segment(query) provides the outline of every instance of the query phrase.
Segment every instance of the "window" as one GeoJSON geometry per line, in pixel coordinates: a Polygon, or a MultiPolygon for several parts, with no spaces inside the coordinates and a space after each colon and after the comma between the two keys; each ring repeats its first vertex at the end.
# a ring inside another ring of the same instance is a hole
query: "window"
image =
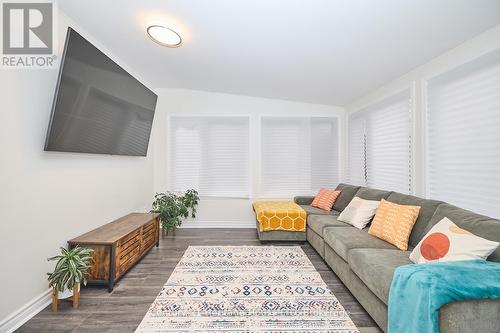
{"type": "Polygon", "coordinates": [[[190,188],[198,190],[201,196],[226,197],[249,197],[250,190],[249,173],[249,117],[194,117],[172,116],[170,120],[170,152],[169,161],[170,189],[176,191],[183,191],[190,188]]]}
{"type": "Polygon", "coordinates": [[[325,117],[263,117],[261,123],[261,191],[263,196],[286,196],[302,194],[307,195],[314,194],[322,187],[335,188],[339,181],[338,130],[337,118],[325,117]]]}
{"type": "Polygon", "coordinates": [[[500,184],[500,51],[495,51],[467,64],[434,78],[428,82],[427,98],[427,197],[445,201],[489,216],[500,217],[500,198],[498,191],[500,184]]]}
{"type": "Polygon", "coordinates": [[[349,118],[349,159],[349,167],[348,180],[354,184],[407,193],[411,193],[412,189],[412,163],[411,159],[412,139],[411,135],[412,127],[412,117],[410,103],[410,92],[408,90],[353,114],[349,118]]]}

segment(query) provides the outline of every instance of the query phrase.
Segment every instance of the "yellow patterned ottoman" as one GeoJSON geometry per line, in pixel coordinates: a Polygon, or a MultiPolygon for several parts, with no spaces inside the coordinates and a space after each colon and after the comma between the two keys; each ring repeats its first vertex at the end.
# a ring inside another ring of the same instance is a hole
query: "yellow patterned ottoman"
{"type": "Polygon", "coordinates": [[[256,215],[258,236],[260,240],[276,240],[299,241],[306,241],[306,223],[307,215],[305,210],[293,202],[289,201],[258,201],[253,203],[253,208],[256,215]]]}

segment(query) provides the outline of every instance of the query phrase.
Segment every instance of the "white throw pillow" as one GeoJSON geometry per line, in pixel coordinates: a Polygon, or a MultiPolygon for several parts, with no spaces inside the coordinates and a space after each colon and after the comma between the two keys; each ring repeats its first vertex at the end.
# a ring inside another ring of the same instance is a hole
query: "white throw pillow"
{"type": "Polygon", "coordinates": [[[445,217],[439,222],[427,233],[410,254],[410,260],[416,263],[441,262],[478,259],[486,259],[490,254],[496,250],[500,243],[484,239],[469,232],[459,227],[449,219],[445,217]]]}
{"type": "Polygon", "coordinates": [[[381,201],[368,200],[362,199],[358,197],[354,197],[345,209],[341,213],[338,218],[338,220],[350,224],[359,229],[363,229],[368,225],[375,214],[378,207],[381,201]]]}

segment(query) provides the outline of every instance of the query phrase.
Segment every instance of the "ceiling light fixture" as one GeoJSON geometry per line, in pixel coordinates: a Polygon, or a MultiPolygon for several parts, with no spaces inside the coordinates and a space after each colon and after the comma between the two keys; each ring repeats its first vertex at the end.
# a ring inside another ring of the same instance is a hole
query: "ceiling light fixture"
{"type": "Polygon", "coordinates": [[[178,33],[171,29],[163,26],[157,25],[150,25],[147,29],[148,36],[155,42],[163,46],[174,48],[181,46],[182,39],[178,33]]]}

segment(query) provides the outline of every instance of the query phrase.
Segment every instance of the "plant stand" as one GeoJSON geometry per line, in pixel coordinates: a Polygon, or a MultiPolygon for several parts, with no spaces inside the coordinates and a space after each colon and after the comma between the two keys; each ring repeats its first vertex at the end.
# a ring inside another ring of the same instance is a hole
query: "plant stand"
{"type": "Polygon", "coordinates": [[[176,234],[176,228],[178,227],[174,226],[173,228],[169,230],[165,228],[162,227],[162,237],[168,236],[171,233],[172,236],[175,236],[176,234]]]}
{"type": "MultiPolygon", "coordinates": [[[[58,309],[59,300],[58,297],[58,291],[56,288],[52,288],[52,300],[51,309],[53,313],[57,313],[58,309]]],[[[73,308],[77,309],[79,305],[79,297],[80,291],[79,284],[75,284],[73,288],[73,294],[72,298],[73,308]]]]}

